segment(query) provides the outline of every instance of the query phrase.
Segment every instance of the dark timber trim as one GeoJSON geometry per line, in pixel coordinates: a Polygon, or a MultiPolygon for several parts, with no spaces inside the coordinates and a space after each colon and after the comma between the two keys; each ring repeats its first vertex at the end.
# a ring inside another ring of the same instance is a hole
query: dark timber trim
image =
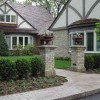
{"type": "Polygon", "coordinates": [[[82,20],[83,18],[79,12],[73,7],[70,5],[67,6],[72,9],[82,20]]]}
{"type": "Polygon", "coordinates": [[[65,4],[64,6],[58,15],[53,22],[49,28],[49,30],[52,30],[52,28],[59,18],[62,14],[66,8],[66,6],[73,0],[68,0],[65,4]]]}
{"type": "Polygon", "coordinates": [[[85,12],[86,14],[85,9],[85,5],[86,1],[84,0],[83,1],[83,19],[85,19],[85,12]]]}
{"type": "Polygon", "coordinates": [[[87,19],[91,13],[96,6],[100,1],[100,0],[97,0],[93,5],[88,12],[86,16],[87,19]]]}
{"type": "Polygon", "coordinates": [[[18,28],[22,25],[25,21],[22,21],[18,26],[18,28]]]}
{"type": "Polygon", "coordinates": [[[3,13],[4,14],[5,13],[0,7],[0,9],[3,13]]]}
{"type": "Polygon", "coordinates": [[[10,8],[7,12],[6,10],[6,14],[10,12],[11,10],[10,8]]]}

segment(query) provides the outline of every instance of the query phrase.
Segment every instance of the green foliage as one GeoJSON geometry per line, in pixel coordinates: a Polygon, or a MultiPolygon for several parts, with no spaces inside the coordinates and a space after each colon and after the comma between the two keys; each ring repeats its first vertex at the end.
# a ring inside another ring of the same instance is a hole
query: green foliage
{"type": "Polygon", "coordinates": [[[23,46],[19,44],[20,45],[15,46],[15,50],[10,51],[9,54],[11,56],[19,56],[32,55],[39,54],[39,49],[33,45],[31,44],[26,45],[23,49],[23,46]]]}
{"type": "Polygon", "coordinates": [[[97,36],[97,40],[100,41],[100,22],[98,23],[96,23],[96,30],[97,36]]]}
{"type": "Polygon", "coordinates": [[[100,61],[99,63],[100,59],[100,54],[95,54],[91,55],[86,55],[85,58],[85,66],[87,70],[92,69],[92,70],[100,68],[100,61]]]}
{"type": "Polygon", "coordinates": [[[31,64],[32,76],[35,76],[44,75],[44,68],[45,70],[44,65],[42,61],[39,57],[35,57],[31,59],[31,64]]]}
{"type": "Polygon", "coordinates": [[[34,2],[38,5],[41,5],[47,9],[52,15],[56,17],[64,5],[67,1],[68,0],[27,0],[30,1],[34,2]]]}
{"type": "Polygon", "coordinates": [[[94,60],[95,68],[100,68],[100,54],[97,54],[93,55],[94,60]]]}
{"type": "Polygon", "coordinates": [[[31,75],[34,77],[35,77],[39,75],[42,75],[40,76],[44,75],[44,65],[42,61],[39,57],[35,57],[27,60],[23,58],[20,58],[14,61],[15,60],[9,60],[6,58],[0,59],[0,80],[8,80],[21,79],[26,78],[24,79],[29,78],[30,74],[31,75]]]}
{"type": "Polygon", "coordinates": [[[16,78],[16,71],[15,64],[9,60],[7,59],[0,59],[0,79],[3,80],[11,80],[16,78]]]}
{"type": "Polygon", "coordinates": [[[85,66],[86,70],[93,69],[94,67],[94,59],[92,55],[87,55],[89,56],[85,56],[85,66]]]}
{"type": "Polygon", "coordinates": [[[20,59],[15,62],[17,71],[18,78],[20,79],[24,78],[28,78],[30,73],[30,69],[31,71],[30,66],[30,65],[27,60],[23,59],[20,59]]]}
{"type": "Polygon", "coordinates": [[[3,32],[0,32],[0,56],[7,56],[9,54],[8,47],[8,46],[5,39],[5,34],[4,36],[3,32]]]}

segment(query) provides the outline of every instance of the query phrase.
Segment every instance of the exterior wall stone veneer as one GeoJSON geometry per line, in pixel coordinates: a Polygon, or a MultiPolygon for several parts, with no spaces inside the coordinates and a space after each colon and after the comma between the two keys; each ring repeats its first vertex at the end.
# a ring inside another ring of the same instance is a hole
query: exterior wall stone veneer
{"type": "Polygon", "coordinates": [[[69,57],[68,50],[69,50],[68,43],[69,45],[68,38],[68,31],[66,30],[62,30],[60,31],[53,31],[54,37],[53,44],[57,46],[57,48],[55,50],[55,57],[61,57],[66,58],[64,57],[69,57]]]}
{"type": "Polygon", "coordinates": [[[40,55],[44,62],[45,66],[45,76],[49,77],[50,76],[55,76],[56,75],[54,67],[55,61],[54,63],[54,58],[55,52],[54,51],[56,47],[57,46],[51,45],[43,45],[39,46],[40,51],[40,55]]]}
{"type": "Polygon", "coordinates": [[[78,45],[80,46],[74,46],[70,47],[71,49],[71,70],[77,71],[80,72],[85,72],[86,70],[84,66],[84,54],[85,48],[86,47],[82,46],[78,45]]]}

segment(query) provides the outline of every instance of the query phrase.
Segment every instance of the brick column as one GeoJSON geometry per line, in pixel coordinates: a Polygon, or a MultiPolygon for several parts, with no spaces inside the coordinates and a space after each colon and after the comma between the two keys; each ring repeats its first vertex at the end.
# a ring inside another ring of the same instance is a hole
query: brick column
{"type": "Polygon", "coordinates": [[[75,71],[83,72],[87,70],[85,69],[84,64],[84,54],[85,48],[86,47],[82,46],[78,45],[80,46],[74,46],[70,47],[71,49],[71,69],[75,71]]]}
{"type": "Polygon", "coordinates": [[[54,55],[55,55],[54,51],[56,47],[57,46],[51,45],[42,45],[40,46],[39,47],[40,51],[40,55],[43,60],[45,64],[45,76],[49,76],[47,77],[51,76],[55,76],[56,75],[54,67],[54,55]]]}

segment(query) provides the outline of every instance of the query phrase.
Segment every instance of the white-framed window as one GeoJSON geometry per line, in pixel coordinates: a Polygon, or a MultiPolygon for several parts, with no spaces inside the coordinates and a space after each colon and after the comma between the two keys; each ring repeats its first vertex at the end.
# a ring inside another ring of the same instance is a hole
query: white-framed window
{"type": "Polygon", "coordinates": [[[89,53],[96,53],[100,52],[100,34],[98,34],[94,31],[96,30],[89,30],[91,31],[87,30],[89,31],[85,31],[71,32],[69,34],[69,46],[74,46],[75,44],[73,38],[74,34],[78,34],[76,33],[82,34],[84,38],[83,37],[83,42],[80,44],[86,47],[86,51],[84,52],[89,53]]]}
{"type": "Polygon", "coordinates": [[[16,23],[16,16],[14,15],[0,14],[0,22],[5,23],[16,23]]]}
{"type": "Polygon", "coordinates": [[[31,44],[32,45],[34,41],[33,40],[33,36],[27,35],[26,36],[22,35],[6,35],[6,40],[10,51],[11,50],[16,50],[16,47],[19,45],[23,46],[21,47],[23,48],[29,44],[31,44]]]}

